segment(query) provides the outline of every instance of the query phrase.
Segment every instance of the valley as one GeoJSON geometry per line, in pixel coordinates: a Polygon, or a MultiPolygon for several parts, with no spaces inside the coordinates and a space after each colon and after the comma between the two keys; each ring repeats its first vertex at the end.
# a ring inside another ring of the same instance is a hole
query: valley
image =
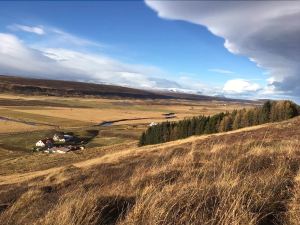
{"type": "Polygon", "coordinates": [[[114,144],[108,147],[98,147],[80,152],[61,155],[51,155],[37,154],[9,157],[1,161],[1,169],[0,184],[2,188],[0,199],[4,210],[0,217],[7,224],[34,223],[53,224],[58,216],[62,224],[169,224],[196,223],[200,221],[209,223],[213,220],[226,224],[280,224],[288,220],[292,224],[297,224],[299,208],[298,196],[300,191],[298,183],[300,159],[299,157],[300,123],[299,117],[283,122],[256,126],[218,134],[195,136],[185,139],[162,144],[138,147],[136,140],[125,144],[114,144]],[[11,216],[26,209],[30,209],[25,216],[11,216]]]}
{"type": "Polygon", "coordinates": [[[256,107],[262,107],[262,101],[236,101],[172,99],[108,98],[85,96],[55,96],[2,93],[0,97],[0,114],[1,118],[0,141],[0,218],[6,225],[25,224],[39,224],[54,225],[59,220],[61,225],[78,224],[150,224],[200,224],[241,224],[257,224],[261,225],[274,224],[297,224],[300,206],[298,200],[300,191],[299,182],[300,155],[299,150],[300,121],[298,117],[283,121],[264,124],[210,134],[193,135],[186,138],[153,145],[139,147],[139,140],[143,132],[164,122],[189,121],[190,118],[201,115],[209,117],[224,112],[230,113],[234,111],[249,112],[256,107]],[[51,141],[56,135],[59,140],[65,137],[76,138],[72,141],[54,142],[55,147],[33,152],[37,141],[45,139],[51,141]],[[74,149],[59,154],[53,149],[74,149]]]}
{"type": "Polygon", "coordinates": [[[300,1],[205,1],[183,0],[101,1],[0,1],[0,225],[300,225],[300,40],[300,1]]]}

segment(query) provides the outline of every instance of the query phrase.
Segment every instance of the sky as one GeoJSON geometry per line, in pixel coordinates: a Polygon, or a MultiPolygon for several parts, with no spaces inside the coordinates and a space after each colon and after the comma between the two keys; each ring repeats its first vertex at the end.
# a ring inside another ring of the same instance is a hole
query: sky
{"type": "Polygon", "coordinates": [[[299,100],[300,88],[299,64],[300,54],[300,2],[257,1],[147,1],[77,1],[5,2],[0,2],[0,74],[51,79],[71,80],[98,83],[122,85],[136,88],[165,90],[252,99],[266,98],[299,100]]]}

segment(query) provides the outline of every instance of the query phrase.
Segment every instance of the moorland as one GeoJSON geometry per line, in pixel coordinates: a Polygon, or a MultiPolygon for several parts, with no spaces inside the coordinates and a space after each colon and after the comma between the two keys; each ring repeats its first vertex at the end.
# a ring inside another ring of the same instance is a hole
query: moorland
{"type": "Polygon", "coordinates": [[[0,220],[4,224],[77,224],[222,224],[298,224],[300,212],[300,177],[299,173],[300,159],[299,145],[300,121],[298,117],[278,122],[272,122],[219,133],[196,135],[183,139],[158,144],[139,147],[138,141],[142,133],[149,128],[149,124],[153,122],[176,121],[201,115],[207,116],[242,109],[251,109],[263,104],[259,101],[244,101],[221,99],[198,99],[170,97],[104,96],[61,93],[56,95],[29,91],[15,91],[11,89],[1,92],[0,101],[0,220]],[[88,139],[84,150],[71,151],[65,154],[49,154],[42,152],[33,152],[32,148],[38,140],[52,135],[57,132],[66,132],[88,139]],[[172,118],[167,117],[171,112],[172,118]]]}

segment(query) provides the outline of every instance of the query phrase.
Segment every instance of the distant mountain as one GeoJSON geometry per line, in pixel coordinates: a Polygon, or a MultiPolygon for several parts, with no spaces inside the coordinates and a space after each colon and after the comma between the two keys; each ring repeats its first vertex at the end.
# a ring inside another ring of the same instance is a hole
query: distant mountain
{"type": "Polygon", "coordinates": [[[177,91],[157,91],[143,90],[113,85],[89,83],[71,81],[55,80],[28,78],[12,76],[0,75],[0,92],[5,93],[10,93],[34,95],[63,96],[78,96],[83,97],[87,96],[102,97],[113,98],[111,97],[126,98],[149,99],[175,99],[198,100],[204,100],[209,101],[213,100],[226,101],[251,102],[247,100],[241,100],[231,99],[223,97],[209,96],[194,94],[184,93],[177,91]]]}
{"type": "Polygon", "coordinates": [[[226,97],[222,94],[217,94],[213,96],[216,97],[224,98],[226,97]]]}

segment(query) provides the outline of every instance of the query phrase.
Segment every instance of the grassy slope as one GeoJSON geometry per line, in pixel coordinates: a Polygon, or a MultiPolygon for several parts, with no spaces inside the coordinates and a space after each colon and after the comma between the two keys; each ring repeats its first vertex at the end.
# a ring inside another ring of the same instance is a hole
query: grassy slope
{"type": "MultiPolygon", "coordinates": [[[[298,224],[300,211],[300,177],[299,173],[300,157],[299,143],[300,137],[300,117],[280,123],[250,128],[227,133],[190,138],[183,140],[158,145],[139,148],[135,147],[135,143],[113,147],[93,149],[90,156],[74,163],[65,156],[65,164],[53,164],[51,169],[27,173],[5,175],[0,177],[0,209],[2,213],[0,220],[7,224],[124,224],[279,224],[298,224]]],[[[24,158],[18,162],[24,164],[28,161],[24,158]]],[[[36,159],[43,156],[35,155],[36,159]]]]}

